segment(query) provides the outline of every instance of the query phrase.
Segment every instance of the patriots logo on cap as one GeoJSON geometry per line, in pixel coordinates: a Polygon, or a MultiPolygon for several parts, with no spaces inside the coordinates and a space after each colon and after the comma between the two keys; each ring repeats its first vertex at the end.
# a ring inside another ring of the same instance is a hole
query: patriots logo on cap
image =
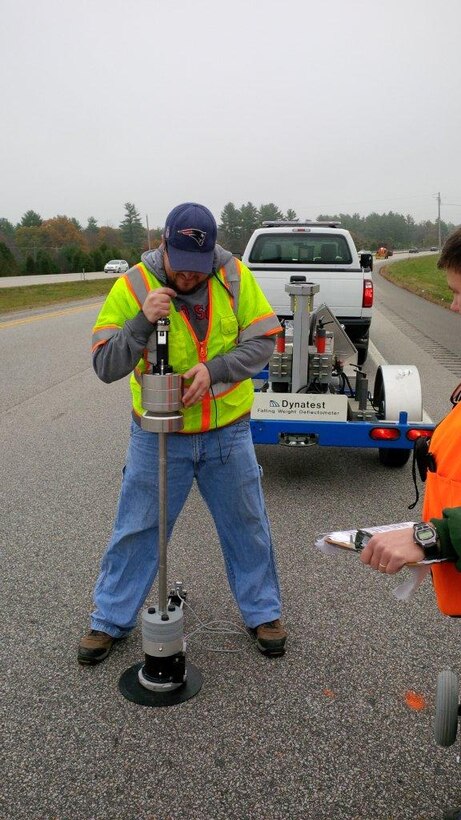
{"type": "Polygon", "coordinates": [[[199,229],[189,228],[184,229],[176,231],[178,233],[191,238],[195,240],[200,247],[202,247],[205,241],[207,234],[203,231],[199,229]]]}

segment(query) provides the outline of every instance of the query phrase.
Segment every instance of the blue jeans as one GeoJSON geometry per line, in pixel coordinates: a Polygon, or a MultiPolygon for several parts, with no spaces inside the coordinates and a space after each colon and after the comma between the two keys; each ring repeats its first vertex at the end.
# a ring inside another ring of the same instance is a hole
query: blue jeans
{"type": "MultiPolygon", "coordinates": [[[[230,587],[246,625],[252,627],[280,617],[280,593],[271,537],[249,422],[243,421],[224,428],[199,434],[168,434],[167,441],[168,538],[187,498],[194,478],[214,520],[220,541],[230,587]]],[[[91,626],[117,638],[126,635],[135,626],[138,613],[144,602],[154,581],[159,565],[158,464],[158,435],[143,430],[133,421],[117,512],[111,539],[101,562],[101,569],[94,593],[95,610],[92,614],[91,626]]]]}

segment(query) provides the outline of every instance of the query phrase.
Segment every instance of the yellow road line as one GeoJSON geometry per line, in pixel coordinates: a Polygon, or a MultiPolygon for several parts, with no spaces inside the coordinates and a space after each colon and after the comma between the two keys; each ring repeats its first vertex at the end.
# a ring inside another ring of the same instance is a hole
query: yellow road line
{"type": "Polygon", "coordinates": [[[19,319],[15,319],[4,321],[5,322],[0,321],[0,330],[3,329],[17,326],[22,324],[26,324],[46,319],[60,317],[68,314],[97,309],[100,303],[93,304],[69,308],[67,308],[62,310],[25,317],[19,319]]]}

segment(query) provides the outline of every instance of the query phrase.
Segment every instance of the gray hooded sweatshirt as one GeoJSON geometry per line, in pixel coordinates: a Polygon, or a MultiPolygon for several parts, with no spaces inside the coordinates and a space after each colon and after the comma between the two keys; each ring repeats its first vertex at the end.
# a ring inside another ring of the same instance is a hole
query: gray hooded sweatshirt
{"type": "MultiPolygon", "coordinates": [[[[126,321],[123,327],[105,344],[96,349],[93,358],[93,366],[99,378],[107,384],[124,377],[132,371],[142,357],[148,339],[155,327],[140,310],[134,318],[126,321]]],[[[259,336],[240,343],[230,352],[206,362],[206,366],[209,371],[212,384],[223,382],[233,383],[255,376],[268,362],[273,351],[275,343],[274,337],[259,336]]],[[[172,301],[174,309],[184,311],[199,340],[203,341],[207,331],[208,293],[207,280],[194,293],[180,294],[172,301]]],[[[169,284],[163,263],[163,248],[142,254],[142,261],[158,280],[166,286],[175,287],[169,284]]],[[[213,271],[212,275],[230,260],[233,254],[216,244],[213,271]]]]}

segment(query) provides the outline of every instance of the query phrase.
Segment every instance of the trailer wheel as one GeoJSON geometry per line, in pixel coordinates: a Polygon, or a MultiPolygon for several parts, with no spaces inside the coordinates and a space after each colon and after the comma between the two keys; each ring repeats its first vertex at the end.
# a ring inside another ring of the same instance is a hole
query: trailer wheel
{"type": "Polygon", "coordinates": [[[391,422],[398,422],[400,413],[406,411],[409,421],[421,422],[423,417],[422,395],[420,378],[417,368],[413,365],[380,365],[377,370],[375,378],[373,396],[373,406],[377,409],[379,418],[391,422]]]}
{"type": "Polygon", "coordinates": [[[379,448],[378,454],[380,463],[387,467],[394,468],[399,468],[404,466],[408,461],[410,457],[411,451],[410,449],[404,449],[398,448],[394,449],[388,448],[379,448]]]}
{"type": "MultiPolygon", "coordinates": [[[[406,412],[410,421],[422,421],[422,400],[420,379],[417,369],[411,365],[383,365],[378,368],[375,379],[372,404],[376,409],[378,418],[390,422],[399,420],[400,412],[406,412]]],[[[413,448],[382,448],[378,451],[380,464],[392,468],[401,468],[408,462],[413,448]]]]}
{"type": "MultiPolygon", "coordinates": [[[[391,468],[401,468],[408,462],[411,453],[411,449],[397,448],[379,448],[378,453],[379,460],[382,465],[391,468]]],[[[378,414],[380,418],[385,419],[386,414],[385,401],[385,392],[383,380],[378,380],[378,384],[375,384],[374,402],[378,409],[378,414]]]]}
{"type": "Polygon", "coordinates": [[[435,739],[438,745],[445,747],[451,746],[455,741],[457,733],[458,715],[458,680],[457,675],[450,670],[444,670],[439,673],[437,683],[436,699],[435,722],[434,726],[435,732],[435,739]]]}

